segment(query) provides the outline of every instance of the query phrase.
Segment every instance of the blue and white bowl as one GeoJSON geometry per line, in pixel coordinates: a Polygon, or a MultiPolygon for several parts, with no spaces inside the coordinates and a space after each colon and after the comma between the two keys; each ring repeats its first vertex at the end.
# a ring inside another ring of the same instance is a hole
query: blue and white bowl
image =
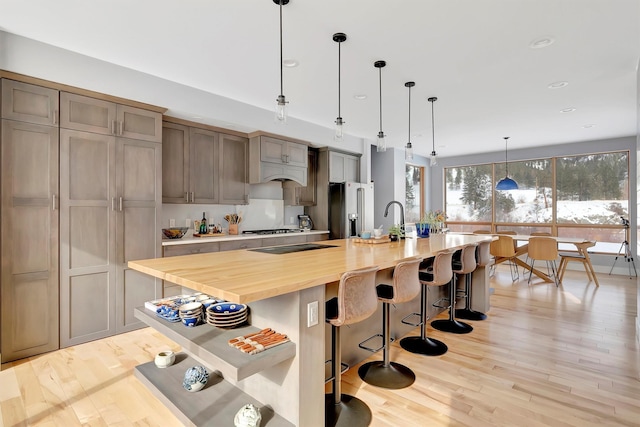
{"type": "Polygon", "coordinates": [[[183,382],[183,386],[187,391],[191,392],[195,392],[201,390],[206,384],[208,380],[209,375],[206,369],[202,366],[195,366],[188,369],[185,373],[183,382]]]}
{"type": "Polygon", "coordinates": [[[209,311],[215,314],[228,314],[237,313],[247,310],[247,305],[243,304],[232,303],[226,302],[219,303],[213,304],[208,307],[208,311],[209,311]]]}

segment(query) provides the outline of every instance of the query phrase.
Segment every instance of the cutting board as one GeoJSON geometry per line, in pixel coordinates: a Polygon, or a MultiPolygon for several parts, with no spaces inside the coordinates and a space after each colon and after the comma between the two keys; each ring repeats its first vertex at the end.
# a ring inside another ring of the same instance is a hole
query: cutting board
{"type": "Polygon", "coordinates": [[[212,233],[202,234],[194,233],[193,236],[196,237],[219,237],[227,235],[224,233],[212,233]]]}
{"type": "Polygon", "coordinates": [[[392,242],[388,236],[384,236],[379,239],[371,238],[367,239],[357,238],[350,238],[350,240],[357,243],[374,244],[379,244],[392,242]]]}

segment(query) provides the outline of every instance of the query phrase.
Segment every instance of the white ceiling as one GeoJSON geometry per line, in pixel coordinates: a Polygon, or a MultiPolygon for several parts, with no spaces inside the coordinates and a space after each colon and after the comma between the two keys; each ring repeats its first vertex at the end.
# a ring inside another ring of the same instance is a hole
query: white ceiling
{"type": "MultiPolygon", "coordinates": [[[[435,145],[439,155],[447,156],[504,150],[504,136],[510,136],[509,149],[636,135],[636,70],[640,54],[640,0],[292,0],[283,9],[283,58],[298,60],[298,67],[284,69],[284,89],[291,117],[331,128],[337,115],[338,44],[331,39],[335,32],[345,32],[349,38],[342,45],[342,116],[347,124],[347,133],[374,142],[379,128],[379,74],[373,63],[382,59],[388,63],[382,70],[383,127],[389,146],[404,147],[408,137],[408,90],[403,83],[414,80],[417,84],[411,91],[411,140],[418,153],[426,155],[431,151],[432,136],[430,96],[435,96],[435,145]],[[552,38],[555,42],[546,48],[532,49],[531,43],[542,38],[552,38]],[[550,83],[568,81],[566,88],[548,89],[550,83]],[[358,94],[368,95],[366,100],[353,99],[358,94]],[[574,112],[560,113],[566,108],[575,108],[574,112]]],[[[272,111],[279,88],[279,7],[271,0],[90,0],[0,0],[0,30],[23,36],[272,111]]],[[[202,111],[173,111],[171,105],[162,105],[173,115],[216,124],[216,117],[202,117],[202,111]]],[[[246,131],[256,130],[246,117],[237,117],[236,126],[246,131]]],[[[288,135],[286,124],[278,133],[288,135]]]]}

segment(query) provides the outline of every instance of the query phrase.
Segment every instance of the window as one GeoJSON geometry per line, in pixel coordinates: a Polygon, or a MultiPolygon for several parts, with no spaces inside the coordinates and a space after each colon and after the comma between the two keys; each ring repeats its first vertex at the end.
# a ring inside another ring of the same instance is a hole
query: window
{"type": "Polygon", "coordinates": [[[423,179],[424,167],[416,166],[406,164],[406,191],[405,222],[419,222],[424,212],[423,199],[424,190],[423,189],[423,179]]]}
{"type": "Polygon", "coordinates": [[[504,163],[445,168],[445,191],[447,226],[454,231],[495,230],[512,230],[522,234],[528,234],[535,231],[545,231],[562,237],[583,237],[598,241],[594,249],[599,252],[610,253],[618,252],[622,241],[628,240],[628,229],[623,228],[629,212],[629,151],[624,151],[512,162],[508,163],[509,176],[518,183],[518,190],[500,191],[494,190],[496,182],[506,175],[504,163]]]}

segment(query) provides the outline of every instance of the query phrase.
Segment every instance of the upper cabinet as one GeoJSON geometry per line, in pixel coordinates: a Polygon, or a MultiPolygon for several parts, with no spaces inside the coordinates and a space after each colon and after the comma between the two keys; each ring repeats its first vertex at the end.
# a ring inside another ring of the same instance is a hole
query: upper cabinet
{"type": "Polygon", "coordinates": [[[58,99],[59,93],[57,90],[7,79],[2,79],[2,96],[0,116],[7,119],[35,124],[47,125],[54,126],[58,126],[58,99]]]}
{"type": "Polygon", "coordinates": [[[250,137],[250,183],[259,183],[277,180],[292,180],[297,182],[303,186],[307,186],[308,146],[302,143],[286,140],[265,135],[258,135],[250,137]]]}
{"type": "Polygon", "coordinates": [[[341,152],[332,151],[328,151],[329,163],[328,161],[329,169],[329,182],[333,182],[337,183],[344,182],[359,182],[360,170],[360,156],[341,152]]]}
{"type": "Polygon", "coordinates": [[[60,126],[63,128],[79,130],[95,133],[124,137],[139,140],[144,140],[154,142],[160,142],[162,138],[162,115],[156,112],[119,104],[113,102],[65,92],[61,92],[60,97],[61,109],[60,126]]]}
{"type": "Polygon", "coordinates": [[[163,186],[163,203],[234,204],[247,204],[249,191],[247,172],[248,158],[248,138],[224,134],[209,130],[164,121],[163,128],[162,176],[163,186]]]}
{"type": "Polygon", "coordinates": [[[308,153],[307,186],[299,186],[295,181],[288,181],[283,183],[283,188],[284,204],[288,206],[312,206],[316,204],[317,192],[317,150],[309,148],[308,153]]]}

